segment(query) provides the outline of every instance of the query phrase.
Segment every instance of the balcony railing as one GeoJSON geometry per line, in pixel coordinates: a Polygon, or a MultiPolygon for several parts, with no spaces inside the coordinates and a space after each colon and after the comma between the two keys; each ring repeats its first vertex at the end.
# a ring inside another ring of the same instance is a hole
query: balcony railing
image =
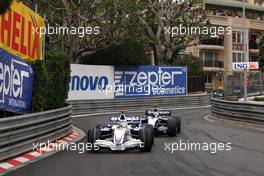
{"type": "MultiPolygon", "coordinates": [[[[236,20],[241,20],[241,25],[242,23],[242,18],[240,17],[224,16],[212,15],[210,14],[206,16],[208,17],[208,18],[213,25],[227,26],[229,25],[228,20],[229,19],[233,20],[231,21],[236,21],[236,23],[240,22],[236,20]]],[[[264,30],[264,17],[261,19],[246,19],[249,20],[249,26],[251,29],[264,30]]]]}
{"type": "Polygon", "coordinates": [[[202,40],[200,41],[200,45],[211,45],[224,46],[224,39],[216,38],[209,38],[211,39],[202,40]]]}

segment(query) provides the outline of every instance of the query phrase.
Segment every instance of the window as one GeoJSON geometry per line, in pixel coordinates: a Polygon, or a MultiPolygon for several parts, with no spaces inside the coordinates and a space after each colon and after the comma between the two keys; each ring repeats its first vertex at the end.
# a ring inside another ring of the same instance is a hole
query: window
{"type": "Polygon", "coordinates": [[[254,0],[254,4],[258,5],[262,5],[263,4],[263,0],[254,0]]]}
{"type": "Polygon", "coordinates": [[[252,32],[251,34],[250,32],[249,43],[249,48],[252,49],[258,49],[260,45],[260,39],[257,37],[260,36],[260,33],[258,33],[252,32]]]}
{"type": "Polygon", "coordinates": [[[242,31],[236,30],[238,31],[233,31],[232,35],[232,39],[233,43],[243,43],[243,31],[242,31]]]}
{"type": "Polygon", "coordinates": [[[250,57],[250,62],[258,62],[258,55],[252,55],[254,54],[250,55],[250,56],[249,59],[250,57]]]}
{"type": "Polygon", "coordinates": [[[243,31],[233,31],[233,37],[232,40],[233,38],[233,43],[243,43],[243,31]]]}
{"type": "Polygon", "coordinates": [[[233,62],[244,62],[244,56],[243,52],[233,52],[233,62]]]}
{"type": "Polygon", "coordinates": [[[205,67],[218,67],[222,66],[220,64],[219,57],[219,53],[217,52],[203,50],[201,51],[200,52],[200,57],[203,61],[204,68],[205,67]]]}
{"type": "Polygon", "coordinates": [[[212,83],[212,75],[210,74],[206,74],[205,77],[205,83],[210,84],[212,83]]]}
{"type": "Polygon", "coordinates": [[[235,31],[233,31],[232,36],[232,49],[235,51],[243,51],[243,31],[237,30],[235,31]]]}

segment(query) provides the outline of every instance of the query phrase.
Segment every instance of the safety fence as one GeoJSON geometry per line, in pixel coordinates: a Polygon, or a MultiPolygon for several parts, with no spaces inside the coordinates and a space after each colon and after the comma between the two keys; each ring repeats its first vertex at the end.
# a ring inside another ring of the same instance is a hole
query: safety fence
{"type": "Polygon", "coordinates": [[[69,102],[72,106],[74,115],[86,114],[97,113],[103,113],[116,111],[125,109],[129,111],[132,111],[143,110],[147,108],[153,107],[156,105],[160,107],[172,108],[183,107],[191,107],[206,106],[210,105],[210,95],[206,94],[202,94],[200,95],[179,96],[167,97],[159,97],[137,98],[124,99],[94,100],[81,100],[69,101],[69,102]]]}
{"type": "Polygon", "coordinates": [[[264,103],[241,102],[237,101],[229,101],[212,98],[211,101],[211,115],[215,117],[225,118],[229,118],[235,120],[250,122],[252,122],[257,123],[255,122],[263,123],[264,121],[264,103]]]}
{"type": "Polygon", "coordinates": [[[70,104],[66,107],[54,110],[47,111],[25,115],[16,116],[7,118],[0,118],[0,161],[13,157],[31,150],[33,149],[33,143],[46,143],[49,141],[54,141],[63,137],[71,133],[72,129],[72,120],[71,116],[72,112],[72,108],[70,104]]]}

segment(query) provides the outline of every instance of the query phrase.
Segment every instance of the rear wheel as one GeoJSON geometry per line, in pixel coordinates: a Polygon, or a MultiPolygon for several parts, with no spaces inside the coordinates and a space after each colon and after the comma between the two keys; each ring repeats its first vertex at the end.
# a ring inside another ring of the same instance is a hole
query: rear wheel
{"type": "Polygon", "coordinates": [[[145,113],[146,116],[151,115],[149,112],[151,110],[147,109],[146,108],[145,113]]]}
{"type": "Polygon", "coordinates": [[[176,119],[177,129],[177,133],[181,133],[181,117],[175,116],[174,118],[176,119]]]}
{"type": "Polygon", "coordinates": [[[139,137],[142,142],[144,143],[144,147],[140,148],[140,151],[143,152],[150,152],[152,149],[152,142],[154,137],[152,132],[153,130],[153,129],[146,127],[142,129],[141,129],[139,133],[139,137]]]}
{"type": "Polygon", "coordinates": [[[96,125],[96,128],[99,129],[100,129],[100,126],[102,125],[96,125]]]}
{"type": "Polygon", "coordinates": [[[177,122],[175,118],[170,118],[169,120],[168,118],[167,125],[168,130],[167,133],[168,131],[168,136],[176,136],[177,134],[177,122]]]}
{"type": "Polygon", "coordinates": [[[94,145],[95,142],[98,138],[99,140],[101,136],[101,132],[100,129],[96,128],[92,129],[89,129],[88,131],[87,138],[88,136],[87,141],[87,142],[92,145],[92,150],[90,150],[94,152],[99,151],[99,147],[94,145]]]}

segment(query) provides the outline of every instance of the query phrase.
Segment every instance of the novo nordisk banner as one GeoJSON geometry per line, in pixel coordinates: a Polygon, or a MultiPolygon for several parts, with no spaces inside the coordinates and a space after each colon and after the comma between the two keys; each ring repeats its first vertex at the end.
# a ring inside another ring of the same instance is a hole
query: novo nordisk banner
{"type": "Polygon", "coordinates": [[[71,79],[70,81],[68,98],[69,100],[96,99],[113,99],[114,97],[114,92],[110,90],[108,91],[114,84],[114,67],[110,66],[87,65],[72,64],[71,65],[71,79]]]}
{"type": "Polygon", "coordinates": [[[32,67],[23,60],[18,57],[13,55],[9,53],[4,49],[0,48],[0,109],[16,112],[24,113],[29,112],[31,101],[32,93],[32,89],[34,74],[32,67]]]}
{"type": "Polygon", "coordinates": [[[186,95],[187,91],[187,67],[170,67],[148,66],[140,66],[138,67],[116,67],[115,70],[114,81],[115,79],[115,98],[135,97],[142,96],[173,96],[186,95]]]}

